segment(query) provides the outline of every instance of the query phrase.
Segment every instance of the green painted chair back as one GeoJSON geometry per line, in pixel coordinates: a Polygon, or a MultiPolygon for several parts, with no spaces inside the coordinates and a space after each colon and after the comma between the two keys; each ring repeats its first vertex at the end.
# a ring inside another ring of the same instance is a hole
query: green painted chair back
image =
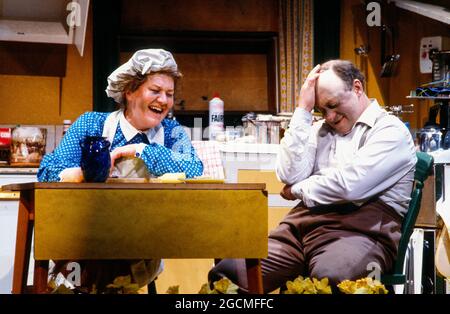
{"type": "Polygon", "coordinates": [[[415,169],[415,174],[414,178],[415,180],[408,211],[404,218],[402,226],[402,233],[399,244],[397,257],[392,273],[383,275],[381,277],[382,284],[389,285],[404,284],[406,281],[406,276],[403,272],[405,257],[411,235],[413,232],[415,224],[420,208],[422,196],[422,191],[425,181],[432,172],[433,161],[433,157],[423,152],[417,152],[417,163],[415,169]]]}

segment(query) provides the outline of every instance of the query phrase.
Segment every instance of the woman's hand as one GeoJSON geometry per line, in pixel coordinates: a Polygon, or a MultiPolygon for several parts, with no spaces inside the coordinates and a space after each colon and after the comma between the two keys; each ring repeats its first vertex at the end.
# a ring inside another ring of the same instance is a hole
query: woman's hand
{"type": "Polygon", "coordinates": [[[320,65],[316,65],[311,71],[308,75],[304,83],[301,88],[299,96],[299,102],[298,107],[307,110],[305,111],[310,111],[314,108],[315,102],[315,88],[320,69],[320,65]]]}
{"type": "Polygon", "coordinates": [[[60,179],[60,182],[72,182],[79,183],[84,181],[84,178],[83,173],[80,167],[75,167],[71,168],[67,168],[62,171],[59,175],[60,179]]]}
{"type": "Polygon", "coordinates": [[[291,185],[285,185],[280,193],[280,194],[284,199],[289,200],[296,200],[297,198],[292,194],[291,189],[291,185]]]}
{"type": "Polygon", "coordinates": [[[111,157],[111,169],[113,169],[116,160],[122,157],[135,157],[137,148],[139,144],[131,144],[119,147],[118,147],[113,150],[110,155],[111,157]]]}

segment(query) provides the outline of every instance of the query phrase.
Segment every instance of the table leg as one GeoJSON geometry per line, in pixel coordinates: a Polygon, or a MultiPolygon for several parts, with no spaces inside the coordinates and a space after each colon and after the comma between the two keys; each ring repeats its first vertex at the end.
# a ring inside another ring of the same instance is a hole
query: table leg
{"type": "Polygon", "coordinates": [[[248,292],[251,294],[263,294],[263,286],[262,277],[261,264],[259,259],[246,259],[247,278],[248,282],[248,292]]]}
{"type": "Polygon", "coordinates": [[[15,294],[25,293],[25,289],[27,284],[28,273],[31,245],[33,226],[34,225],[33,216],[32,200],[33,196],[32,192],[26,191],[22,191],[19,203],[18,217],[16,239],[16,244],[14,265],[12,293],[15,294]]]}

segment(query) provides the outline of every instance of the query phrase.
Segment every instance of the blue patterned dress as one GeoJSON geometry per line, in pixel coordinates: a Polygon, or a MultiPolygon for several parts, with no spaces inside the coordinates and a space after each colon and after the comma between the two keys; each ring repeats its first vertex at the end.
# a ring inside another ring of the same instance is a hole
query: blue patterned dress
{"type": "MultiPolygon", "coordinates": [[[[173,120],[164,119],[161,123],[164,128],[164,146],[156,143],[147,144],[139,157],[144,161],[150,173],[156,176],[162,175],[166,173],[185,172],[187,177],[201,176],[203,169],[203,165],[196,153],[185,131],[177,121],[173,120]]],[[[107,116],[111,113],[91,112],[87,112],[80,116],[70,128],[63,138],[58,147],[51,153],[45,155],[42,161],[37,175],[40,182],[51,182],[60,181],[59,175],[61,171],[67,168],[80,167],[81,153],[80,141],[86,136],[102,136],[103,129],[107,116]]],[[[137,136],[127,142],[119,124],[111,146],[111,152],[114,148],[130,144],[143,143],[142,138],[137,136]]]]}

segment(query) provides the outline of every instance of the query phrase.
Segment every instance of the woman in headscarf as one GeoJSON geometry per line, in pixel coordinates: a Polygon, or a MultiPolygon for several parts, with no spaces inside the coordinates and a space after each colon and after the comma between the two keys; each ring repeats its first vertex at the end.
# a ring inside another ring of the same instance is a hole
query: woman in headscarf
{"type": "Polygon", "coordinates": [[[123,107],[119,110],[111,113],[87,112],[80,116],[70,128],[54,152],[45,156],[41,163],[38,174],[38,180],[47,182],[56,181],[82,182],[84,178],[80,167],[81,155],[80,141],[87,136],[105,136],[111,143],[111,157],[113,166],[120,166],[115,162],[121,157],[136,157],[144,163],[149,175],[158,176],[168,173],[184,172],[188,178],[201,175],[203,170],[202,163],[197,156],[187,135],[177,121],[164,119],[172,108],[174,103],[175,84],[182,76],[171,53],[161,49],[147,49],[137,51],[128,62],[122,65],[109,76],[106,94],[123,107]]]}
{"type": "MultiPolygon", "coordinates": [[[[114,71],[108,78],[106,93],[121,105],[121,109],[111,113],[87,112],[80,116],[69,129],[56,149],[43,158],[38,173],[38,181],[43,182],[84,182],[84,177],[80,166],[82,153],[80,143],[86,136],[103,136],[110,141],[112,172],[116,177],[154,177],[169,173],[185,172],[187,178],[202,175],[203,166],[183,128],[176,120],[164,119],[173,106],[176,83],[182,76],[171,53],[161,49],[147,49],[137,51],[129,60],[114,71]]],[[[131,274],[133,281],[142,286],[152,281],[162,269],[161,260],[145,261],[82,261],[83,274],[82,285],[89,287],[94,283],[100,289],[113,281],[115,276],[131,274]]],[[[54,272],[64,271],[64,263],[58,262],[54,272]]]]}

